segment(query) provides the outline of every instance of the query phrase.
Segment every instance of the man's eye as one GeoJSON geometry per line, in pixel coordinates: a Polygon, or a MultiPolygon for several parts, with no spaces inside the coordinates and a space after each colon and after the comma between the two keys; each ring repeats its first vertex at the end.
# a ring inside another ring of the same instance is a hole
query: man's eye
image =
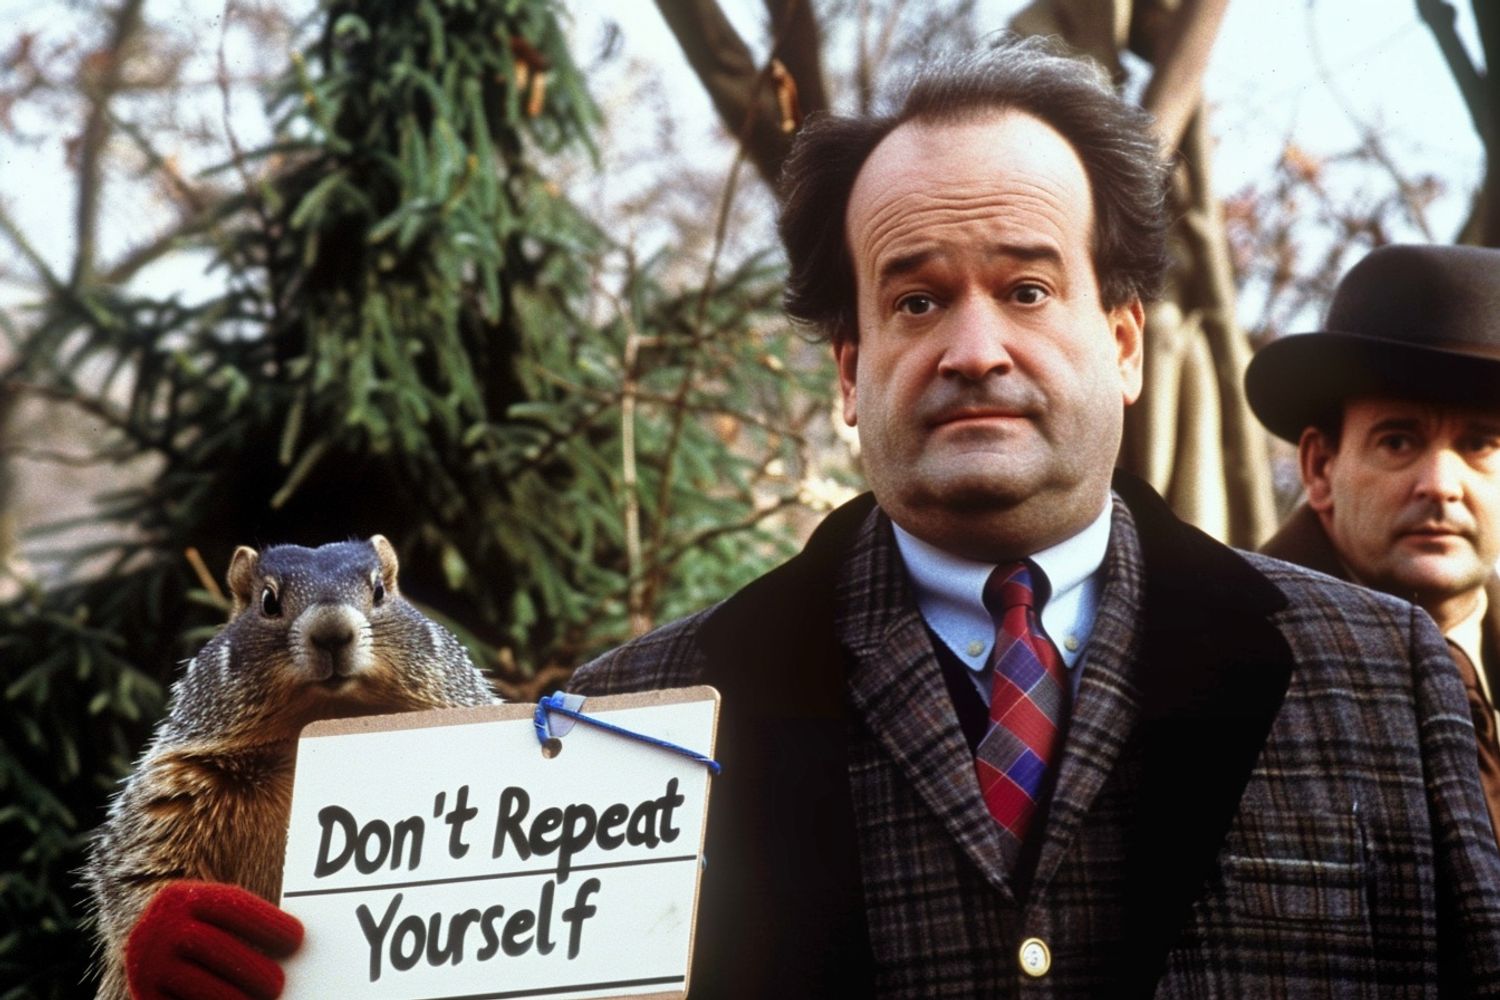
{"type": "Polygon", "coordinates": [[[919,316],[927,314],[935,307],[936,303],[930,296],[923,294],[912,294],[904,297],[898,301],[897,306],[898,311],[914,316],[919,316]]]}
{"type": "Polygon", "coordinates": [[[1034,305],[1039,304],[1047,298],[1047,290],[1041,286],[1034,284],[1024,284],[1017,287],[1012,293],[1013,299],[1021,305],[1034,305]]]}
{"type": "Polygon", "coordinates": [[[1415,440],[1411,435],[1403,434],[1387,434],[1378,438],[1376,442],[1377,447],[1385,451],[1395,453],[1405,453],[1415,447],[1415,440]]]}
{"type": "Polygon", "coordinates": [[[1462,451],[1473,454],[1488,455],[1500,450],[1500,437],[1485,435],[1476,435],[1463,439],[1459,442],[1459,446],[1462,451]]]}

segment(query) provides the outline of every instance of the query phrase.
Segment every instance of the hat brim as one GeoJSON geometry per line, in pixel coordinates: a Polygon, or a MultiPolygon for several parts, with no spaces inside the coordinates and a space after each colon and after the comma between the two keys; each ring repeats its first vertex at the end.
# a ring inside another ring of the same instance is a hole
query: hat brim
{"type": "Polygon", "coordinates": [[[1257,351],[1245,372],[1245,389],[1250,408],[1269,431],[1295,444],[1305,428],[1339,417],[1343,401],[1356,396],[1387,395],[1464,406],[1478,406],[1500,410],[1500,359],[1356,334],[1321,332],[1285,336],[1257,351]]]}

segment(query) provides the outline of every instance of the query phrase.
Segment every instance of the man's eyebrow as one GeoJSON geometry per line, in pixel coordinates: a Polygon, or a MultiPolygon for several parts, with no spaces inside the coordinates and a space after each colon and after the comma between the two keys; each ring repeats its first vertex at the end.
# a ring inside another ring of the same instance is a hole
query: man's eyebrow
{"type": "Polygon", "coordinates": [[[1392,430],[1411,431],[1417,430],[1420,425],[1420,418],[1413,416],[1392,416],[1379,419],[1370,426],[1369,433],[1373,434],[1392,430]]]}
{"type": "Polygon", "coordinates": [[[1062,255],[1059,249],[1051,243],[1020,244],[1016,243],[999,243],[991,246],[988,255],[992,257],[1009,257],[1028,263],[1042,261],[1046,262],[1061,263],[1062,255]]]}
{"type": "Polygon", "coordinates": [[[893,279],[898,278],[918,270],[930,260],[939,255],[939,251],[930,247],[894,256],[882,263],[877,276],[879,285],[884,285],[893,279]]]}
{"type": "MultiPolygon", "coordinates": [[[[1048,243],[995,243],[988,248],[986,255],[991,258],[1012,258],[1025,263],[1041,262],[1062,263],[1062,254],[1058,248],[1048,243]]],[[[923,248],[891,257],[881,265],[877,277],[878,282],[882,285],[891,280],[918,270],[932,259],[944,255],[943,251],[935,248],[923,248]]]]}

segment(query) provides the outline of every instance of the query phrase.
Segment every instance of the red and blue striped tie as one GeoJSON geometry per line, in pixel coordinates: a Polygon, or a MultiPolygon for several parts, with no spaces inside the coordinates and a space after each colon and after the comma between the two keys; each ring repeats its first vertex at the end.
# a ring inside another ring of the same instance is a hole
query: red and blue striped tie
{"type": "Polygon", "coordinates": [[[1034,605],[1030,564],[1020,562],[996,567],[985,585],[984,602],[997,624],[996,645],[991,660],[994,669],[989,728],[976,751],[976,768],[985,804],[1002,829],[1015,843],[1007,843],[1007,853],[1013,865],[1045,791],[1048,777],[1059,760],[1071,689],[1062,659],[1041,626],[1034,605]]]}

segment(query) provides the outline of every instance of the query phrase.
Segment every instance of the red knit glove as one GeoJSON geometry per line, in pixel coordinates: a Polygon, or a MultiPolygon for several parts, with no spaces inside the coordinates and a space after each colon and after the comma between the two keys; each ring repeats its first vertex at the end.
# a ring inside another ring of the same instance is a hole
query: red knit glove
{"type": "Polygon", "coordinates": [[[182,880],[169,883],[156,894],[128,936],[125,951],[126,976],[136,1000],[272,1000],[280,995],[284,982],[284,973],[276,959],[290,955],[302,943],[303,927],[299,920],[237,885],[182,880]]]}

